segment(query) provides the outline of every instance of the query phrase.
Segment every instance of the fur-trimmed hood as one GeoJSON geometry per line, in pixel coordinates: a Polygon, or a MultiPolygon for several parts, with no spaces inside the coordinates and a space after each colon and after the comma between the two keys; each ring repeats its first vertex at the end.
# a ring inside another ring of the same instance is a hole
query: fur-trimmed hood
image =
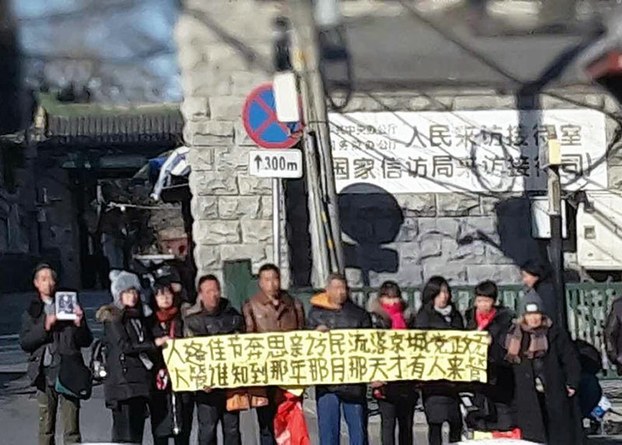
{"type": "Polygon", "coordinates": [[[96,313],[96,319],[101,323],[116,321],[120,320],[122,317],[123,311],[117,306],[113,304],[109,304],[111,305],[106,305],[99,308],[96,313]]]}

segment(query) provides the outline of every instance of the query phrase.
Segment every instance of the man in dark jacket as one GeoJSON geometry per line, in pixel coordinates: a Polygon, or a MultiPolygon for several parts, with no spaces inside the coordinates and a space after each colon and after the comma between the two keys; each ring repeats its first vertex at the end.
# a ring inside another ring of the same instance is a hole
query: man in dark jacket
{"type": "Polygon", "coordinates": [[[38,294],[22,317],[22,326],[20,334],[20,342],[22,349],[30,355],[27,374],[32,385],[36,387],[39,409],[39,445],[54,445],[56,418],[59,404],[64,427],[64,444],[81,443],[79,423],[80,404],[78,399],[58,393],[55,389],[56,380],[58,376],[62,356],[82,355],[80,348],[89,346],[92,341],[92,335],[86,323],[82,309],[78,306],[73,307],[77,318],[73,321],[58,321],[55,312],[54,294],[57,280],[56,272],[48,265],[42,264],[35,269],[34,284],[38,294]]]}
{"type": "MultiPolygon", "coordinates": [[[[303,329],[305,325],[304,307],[300,301],[292,297],[286,292],[281,289],[280,272],[279,268],[273,264],[265,264],[259,270],[259,276],[258,283],[260,291],[244,303],[243,310],[246,332],[253,333],[284,332],[303,329]]],[[[267,398],[268,404],[257,408],[257,415],[260,431],[260,445],[276,445],[274,433],[274,421],[277,411],[277,398],[281,398],[276,387],[267,387],[264,394],[267,398]]]]}
{"type": "MultiPolygon", "coordinates": [[[[366,384],[343,384],[345,385],[316,386],[316,396],[320,445],[332,445],[340,442],[340,425],[342,408],[348,428],[349,436],[351,445],[364,445],[368,444],[367,429],[367,415],[366,384]]],[[[325,332],[332,329],[351,329],[372,328],[371,315],[355,304],[348,298],[348,289],[345,277],[340,274],[331,274],[328,279],[325,292],[314,296],[311,300],[312,308],[309,313],[307,327],[325,332]]]]}
{"type": "Polygon", "coordinates": [[[474,412],[467,422],[473,421],[474,425],[470,425],[479,431],[508,431],[515,427],[515,414],[512,408],[514,396],[514,379],[512,367],[505,359],[505,340],[515,317],[514,312],[500,305],[496,305],[499,290],[493,281],[485,281],[478,284],[475,288],[475,296],[474,307],[468,310],[465,315],[468,330],[484,331],[488,333],[490,344],[488,351],[487,384],[479,386],[476,401],[482,401],[480,412],[474,412]]]}
{"type": "MultiPolygon", "coordinates": [[[[244,321],[242,316],[236,309],[232,307],[227,299],[221,297],[221,288],[219,280],[213,275],[207,275],[200,278],[198,285],[198,302],[193,306],[184,307],[185,337],[220,335],[239,333],[244,332],[244,321]]],[[[239,425],[239,413],[226,411],[227,393],[224,389],[206,388],[202,391],[197,393],[196,397],[199,431],[199,445],[206,445],[216,444],[217,439],[217,426],[221,421],[225,445],[241,445],[241,439],[239,425]]]]}

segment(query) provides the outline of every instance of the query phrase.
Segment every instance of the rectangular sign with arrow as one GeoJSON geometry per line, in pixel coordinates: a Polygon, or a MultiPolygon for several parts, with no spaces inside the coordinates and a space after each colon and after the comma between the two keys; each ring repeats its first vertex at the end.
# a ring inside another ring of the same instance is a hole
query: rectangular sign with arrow
{"type": "Polygon", "coordinates": [[[297,149],[285,149],[281,150],[273,149],[268,150],[254,150],[249,152],[249,171],[252,176],[271,178],[301,178],[303,174],[303,167],[302,152],[297,149]]]}

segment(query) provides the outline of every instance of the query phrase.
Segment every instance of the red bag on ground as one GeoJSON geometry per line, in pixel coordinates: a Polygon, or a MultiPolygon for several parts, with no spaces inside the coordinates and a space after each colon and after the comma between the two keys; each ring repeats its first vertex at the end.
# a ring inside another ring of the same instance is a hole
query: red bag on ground
{"type": "Polygon", "coordinates": [[[515,429],[511,431],[499,432],[493,432],[493,438],[505,438],[518,439],[522,439],[521,429],[515,428],[515,429]]]}
{"type": "Polygon", "coordinates": [[[277,399],[277,412],[274,421],[274,426],[275,438],[278,445],[310,445],[310,439],[302,406],[302,398],[286,391],[278,390],[277,399]]]}
{"type": "Polygon", "coordinates": [[[485,432],[475,431],[473,435],[473,440],[494,439],[501,439],[505,438],[510,439],[522,439],[522,432],[518,427],[513,430],[509,431],[503,431],[485,432]]]}

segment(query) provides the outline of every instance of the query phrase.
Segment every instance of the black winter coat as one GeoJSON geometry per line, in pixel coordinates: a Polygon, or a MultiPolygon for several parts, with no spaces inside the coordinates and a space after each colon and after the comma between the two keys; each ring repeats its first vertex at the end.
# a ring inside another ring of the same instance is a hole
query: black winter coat
{"type": "MultiPolygon", "coordinates": [[[[369,313],[348,299],[340,309],[330,309],[326,306],[327,300],[324,294],[314,296],[311,300],[312,308],[309,313],[307,319],[307,327],[311,330],[323,325],[327,327],[331,330],[340,329],[366,329],[372,327],[371,317],[369,313]]],[[[324,393],[328,392],[337,394],[341,399],[351,402],[365,402],[367,393],[367,386],[364,384],[348,384],[344,385],[320,385],[316,386],[316,393],[318,397],[324,393]]]]}
{"type": "MultiPolygon", "coordinates": [[[[453,383],[445,381],[440,381],[436,382],[426,382],[423,386],[422,392],[424,408],[428,423],[433,424],[437,424],[451,420],[455,423],[460,421],[458,394],[459,390],[457,385],[453,383]]],[[[435,310],[432,302],[422,306],[417,315],[415,321],[415,328],[425,330],[464,330],[464,322],[460,313],[452,305],[452,311],[450,315],[450,321],[448,321],[439,313],[435,310]]]]}
{"type": "Polygon", "coordinates": [[[130,318],[126,309],[121,309],[114,305],[108,305],[99,309],[97,313],[97,319],[104,324],[104,338],[103,342],[106,348],[106,359],[108,375],[104,381],[104,390],[107,407],[114,409],[117,403],[138,397],[149,398],[154,380],[155,364],[158,358],[158,349],[154,343],[151,328],[151,321],[141,315],[137,318],[130,318]],[[148,370],[140,355],[152,361],[153,367],[148,370]],[[131,320],[137,320],[140,324],[138,332],[131,320]]]}
{"type": "MultiPolygon", "coordinates": [[[[184,336],[187,337],[221,335],[226,335],[246,332],[244,318],[240,312],[231,305],[228,299],[221,298],[218,309],[213,312],[208,312],[204,310],[200,299],[192,306],[188,305],[184,305],[184,336]]],[[[227,391],[223,389],[216,389],[208,393],[198,391],[195,396],[197,404],[218,405],[223,400],[223,396],[227,391]]]]}
{"type": "MultiPolygon", "coordinates": [[[[546,443],[550,445],[567,445],[583,443],[583,435],[580,420],[576,415],[578,410],[576,396],[570,399],[567,394],[567,386],[578,390],[581,376],[581,371],[577,353],[567,333],[554,324],[547,332],[548,346],[548,352],[540,359],[530,359],[522,358],[521,363],[513,365],[515,378],[516,392],[517,423],[523,434],[524,439],[539,443],[546,443]],[[545,385],[543,412],[535,385],[534,362],[541,360],[542,369],[545,385]]],[[[523,335],[523,350],[528,347],[529,335],[523,335]]]]}
{"type": "Polygon", "coordinates": [[[92,343],[93,337],[84,317],[80,327],[76,327],[73,321],[57,321],[51,331],[45,331],[45,321],[44,304],[41,299],[37,297],[32,302],[22,317],[20,336],[20,344],[22,349],[29,354],[27,374],[32,385],[41,388],[45,387],[45,378],[43,364],[43,359],[46,347],[50,344],[53,358],[51,367],[47,369],[48,385],[55,380],[59,370],[60,360],[62,355],[81,355],[81,348],[86,348],[92,343]]]}
{"type": "MultiPolygon", "coordinates": [[[[173,394],[170,381],[168,387],[164,390],[158,389],[154,381],[150,406],[152,430],[154,437],[172,437],[174,434],[173,429],[176,424],[182,431],[189,431],[192,425],[185,425],[182,423],[190,417],[187,414],[192,414],[192,406],[194,401],[191,393],[186,392],[173,394]]],[[[183,322],[180,312],[174,319],[166,323],[161,323],[154,317],[151,330],[154,339],[159,337],[168,336],[174,338],[182,338],[184,331],[183,322]]],[[[155,366],[154,368],[156,372],[166,367],[161,348],[156,355],[155,366]]]]}
{"type": "MultiPolygon", "coordinates": [[[[496,307],[496,315],[485,330],[492,338],[492,343],[489,347],[488,352],[487,382],[486,389],[486,394],[496,402],[511,404],[514,397],[514,379],[512,367],[505,359],[507,352],[505,348],[505,344],[508,332],[512,325],[515,316],[514,312],[507,308],[503,307],[496,307]]],[[[471,308],[465,313],[466,325],[466,330],[478,330],[475,314],[475,309],[471,308]]]]}
{"type": "MultiPolygon", "coordinates": [[[[496,409],[493,418],[482,419],[477,422],[477,430],[497,430],[502,431],[511,429],[516,425],[515,412],[513,405],[515,391],[514,374],[511,364],[505,360],[506,354],[505,344],[508,332],[512,325],[515,316],[514,312],[507,308],[498,306],[494,317],[485,330],[493,338],[488,350],[487,384],[476,385],[474,389],[494,404],[496,409]]],[[[478,330],[475,314],[475,308],[470,308],[465,315],[467,330],[478,330]]]]}

